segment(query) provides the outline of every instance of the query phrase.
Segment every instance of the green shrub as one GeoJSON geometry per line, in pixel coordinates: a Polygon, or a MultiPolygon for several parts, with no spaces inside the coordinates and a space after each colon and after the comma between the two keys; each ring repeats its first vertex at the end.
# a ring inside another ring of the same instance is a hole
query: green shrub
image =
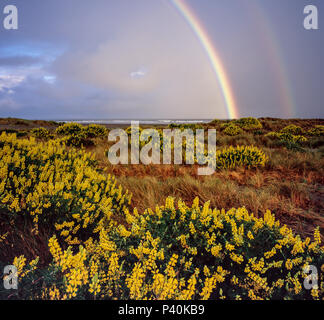
{"type": "Polygon", "coordinates": [[[90,139],[88,139],[88,137],[87,133],[83,131],[83,132],[67,135],[60,139],[62,141],[68,146],[77,147],[81,147],[90,146],[94,145],[94,142],[90,139]]]}
{"type": "Polygon", "coordinates": [[[202,129],[204,128],[203,125],[194,123],[190,123],[178,124],[171,123],[168,127],[171,129],[178,129],[182,130],[189,129],[193,130],[202,129]]]}
{"type": "Polygon", "coordinates": [[[262,150],[256,147],[252,146],[239,146],[235,147],[231,146],[222,149],[216,153],[216,162],[217,168],[222,169],[232,169],[236,167],[245,167],[249,168],[261,166],[261,167],[265,166],[265,165],[268,160],[268,158],[262,150]]]}
{"type": "Polygon", "coordinates": [[[284,128],[280,131],[280,133],[285,134],[298,135],[302,135],[303,133],[303,129],[299,126],[295,125],[291,124],[293,125],[289,125],[284,128]]]}
{"type": "Polygon", "coordinates": [[[104,137],[108,135],[108,129],[105,127],[101,125],[95,124],[91,124],[87,126],[85,130],[88,137],[93,138],[100,137],[104,137]]]}
{"type": "Polygon", "coordinates": [[[220,127],[221,129],[222,130],[223,130],[229,126],[235,124],[233,122],[227,121],[229,122],[222,123],[220,127]]]}
{"type": "Polygon", "coordinates": [[[279,140],[279,142],[278,146],[283,146],[290,150],[299,151],[303,152],[305,150],[300,146],[305,142],[309,140],[305,137],[301,135],[294,135],[290,133],[273,132],[269,132],[266,136],[267,137],[273,138],[279,140]]]}
{"type": "Polygon", "coordinates": [[[45,128],[41,127],[39,128],[35,128],[31,130],[31,132],[32,136],[33,136],[40,139],[48,139],[50,136],[50,132],[45,128]]]}
{"type": "Polygon", "coordinates": [[[324,136],[324,125],[316,125],[316,126],[308,131],[307,134],[311,136],[315,136],[319,137],[320,136],[324,136]]]}
{"type": "Polygon", "coordinates": [[[235,136],[243,133],[243,130],[238,126],[234,124],[229,124],[231,125],[227,125],[223,131],[224,134],[231,136],[235,136]]]}
{"type": "Polygon", "coordinates": [[[324,262],[324,251],[321,242],[319,229],[315,229],[313,242],[310,238],[303,240],[285,225],[281,225],[270,211],[266,212],[263,218],[258,218],[251,214],[244,208],[232,209],[228,211],[210,208],[207,201],[203,207],[199,206],[199,198],[195,199],[192,206],[188,206],[181,200],[175,205],[173,198],[168,198],[164,206],[157,206],[155,210],[148,209],[143,213],[125,211],[126,224],[107,230],[101,228],[99,241],[90,238],[78,248],[74,246],[62,251],[56,236],[50,239],[49,246],[54,261],[42,273],[36,266],[37,260],[27,263],[23,256],[15,259],[13,264],[19,267],[20,274],[19,296],[28,299],[68,299],[167,300],[171,299],[190,300],[206,299],[215,300],[260,300],[323,299],[324,289],[321,284],[317,289],[307,290],[303,288],[304,279],[307,275],[304,270],[305,266],[314,265],[320,270],[324,262]]]}
{"type": "Polygon", "coordinates": [[[3,133],[0,137],[0,213],[7,213],[9,217],[15,218],[22,217],[26,219],[32,219],[37,229],[39,222],[51,229],[55,225],[63,237],[70,241],[79,235],[89,232],[93,232],[100,220],[122,212],[129,203],[130,197],[121,187],[117,187],[114,177],[102,175],[94,167],[95,163],[94,156],[81,150],[68,150],[61,141],[51,140],[47,142],[37,142],[34,138],[26,139],[17,139],[15,135],[7,135],[3,133]]]}
{"type": "Polygon", "coordinates": [[[276,138],[280,140],[288,142],[301,143],[305,142],[308,140],[305,136],[299,135],[294,135],[290,133],[286,132],[285,133],[279,132],[281,133],[275,132],[269,132],[267,135],[266,133],[266,137],[276,138]]]}
{"type": "Polygon", "coordinates": [[[214,119],[207,124],[212,125],[216,125],[220,124],[220,120],[216,119],[214,119]]]}
{"type": "Polygon", "coordinates": [[[251,130],[262,129],[263,127],[261,123],[258,119],[252,117],[248,117],[246,118],[242,118],[234,121],[234,123],[240,127],[245,130],[251,130]]]}
{"type": "Polygon", "coordinates": [[[89,133],[88,128],[83,126],[83,125],[76,123],[65,123],[57,128],[56,131],[57,134],[63,136],[62,140],[66,145],[75,147],[88,146],[93,145],[93,142],[89,139],[89,133]]]}
{"type": "Polygon", "coordinates": [[[59,135],[69,136],[70,135],[78,135],[82,133],[86,134],[85,131],[85,127],[78,123],[66,123],[62,125],[61,125],[56,129],[56,133],[59,135]]]}

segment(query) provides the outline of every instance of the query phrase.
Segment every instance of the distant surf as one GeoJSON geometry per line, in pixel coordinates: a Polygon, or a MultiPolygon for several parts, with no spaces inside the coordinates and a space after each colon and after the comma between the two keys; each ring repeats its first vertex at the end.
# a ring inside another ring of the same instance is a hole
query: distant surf
{"type": "Polygon", "coordinates": [[[213,120],[211,119],[201,119],[197,120],[191,119],[184,119],[168,120],[164,119],[160,120],[156,120],[152,119],[153,120],[130,119],[124,120],[126,119],[86,119],[78,120],[74,119],[70,119],[68,120],[54,120],[57,122],[66,123],[73,122],[83,124],[102,124],[106,125],[113,124],[122,124],[120,125],[130,124],[132,120],[133,121],[139,121],[141,125],[142,124],[163,125],[167,125],[173,123],[179,124],[196,123],[207,123],[213,120]]]}

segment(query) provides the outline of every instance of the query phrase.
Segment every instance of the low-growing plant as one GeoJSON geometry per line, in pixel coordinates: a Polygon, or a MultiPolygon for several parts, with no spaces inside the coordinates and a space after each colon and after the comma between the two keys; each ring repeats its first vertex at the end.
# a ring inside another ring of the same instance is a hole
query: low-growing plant
{"type": "Polygon", "coordinates": [[[88,137],[93,138],[99,137],[103,137],[107,136],[108,132],[108,129],[105,127],[101,125],[95,124],[91,124],[87,126],[85,130],[88,137]]]}
{"type": "Polygon", "coordinates": [[[50,136],[50,132],[46,128],[40,127],[39,128],[35,128],[31,130],[31,132],[32,136],[33,136],[40,139],[48,139],[50,136]]]}
{"type": "Polygon", "coordinates": [[[288,134],[297,136],[298,135],[302,135],[304,133],[303,129],[299,126],[292,124],[285,127],[286,128],[281,129],[280,133],[284,134],[288,134]]]}
{"type": "Polygon", "coordinates": [[[203,126],[200,124],[192,123],[188,123],[178,124],[172,123],[167,126],[171,129],[178,129],[183,130],[188,129],[195,130],[199,129],[203,129],[203,126]]]}
{"type": "Polygon", "coordinates": [[[64,136],[75,135],[80,134],[80,133],[85,131],[85,127],[82,125],[78,123],[65,123],[61,125],[56,129],[56,133],[59,135],[66,135],[64,136]]]}
{"type": "Polygon", "coordinates": [[[79,147],[86,146],[90,146],[94,144],[92,140],[87,138],[89,137],[85,131],[81,131],[81,132],[68,135],[67,135],[60,139],[60,141],[64,142],[67,146],[79,147]]]}
{"type": "Polygon", "coordinates": [[[316,126],[308,131],[307,134],[311,136],[315,136],[317,137],[324,136],[324,125],[316,125],[316,126]]]}
{"type": "Polygon", "coordinates": [[[48,245],[54,261],[44,270],[37,269],[37,258],[28,263],[23,256],[18,257],[12,262],[18,268],[18,275],[21,282],[17,294],[26,299],[50,299],[54,300],[75,299],[141,299],[158,300],[179,299],[183,300],[204,299],[256,300],[271,299],[322,299],[324,295],[323,275],[321,275],[319,287],[306,291],[303,286],[306,275],[305,267],[315,265],[319,270],[324,268],[324,249],[321,245],[319,229],[315,230],[313,240],[309,238],[303,240],[285,225],[281,225],[270,211],[266,212],[263,218],[258,218],[251,214],[244,208],[232,209],[228,211],[210,208],[208,201],[201,207],[197,197],[190,208],[180,199],[176,206],[173,198],[169,197],[164,206],[157,206],[154,210],[148,209],[143,213],[125,211],[126,224],[108,228],[101,227],[99,241],[90,237],[78,249],[72,246],[65,250],[60,245],[56,236],[52,237],[48,245]]]}
{"type": "Polygon", "coordinates": [[[95,169],[95,160],[93,155],[82,150],[67,149],[61,141],[52,140],[40,143],[33,138],[27,139],[17,139],[15,135],[7,135],[3,133],[0,137],[0,209],[14,219],[20,217],[33,220],[36,232],[40,223],[51,228],[55,227],[66,240],[71,243],[79,241],[78,237],[83,234],[93,232],[100,220],[122,212],[130,202],[130,196],[122,188],[117,186],[115,178],[111,176],[107,177],[95,169]]]}
{"type": "Polygon", "coordinates": [[[248,117],[246,118],[242,118],[234,121],[234,123],[240,127],[245,130],[251,130],[262,129],[262,123],[257,119],[252,117],[248,117]]]}
{"type": "Polygon", "coordinates": [[[231,136],[235,136],[243,133],[243,130],[238,126],[234,124],[229,124],[231,125],[227,125],[223,131],[224,134],[231,136]]]}
{"type": "Polygon", "coordinates": [[[89,133],[91,134],[90,132],[94,132],[95,130],[90,129],[90,131],[88,129],[88,128],[78,123],[65,123],[57,128],[56,131],[57,134],[64,137],[60,140],[63,141],[66,145],[75,147],[88,146],[93,145],[93,143],[89,138],[89,133]]]}
{"type": "Polygon", "coordinates": [[[256,147],[252,146],[239,146],[235,147],[231,146],[230,147],[226,147],[216,152],[216,164],[218,169],[232,169],[236,167],[244,167],[248,168],[257,167],[261,167],[265,166],[266,162],[267,162],[268,158],[264,152],[260,149],[256,147]]]}

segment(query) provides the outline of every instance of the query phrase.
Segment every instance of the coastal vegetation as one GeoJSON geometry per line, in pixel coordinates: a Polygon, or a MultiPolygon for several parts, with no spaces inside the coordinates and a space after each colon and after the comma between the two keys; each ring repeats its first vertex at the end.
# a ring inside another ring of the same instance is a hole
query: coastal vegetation
{"type": "MultiPolygon", "coordinates": [[[[323,181],[324,149],[324,120],[287,120],[268,118],[247,118],[232,121],[218,120],[196,126],[217,129],[217,171],[211,176],[197,176],[196,165],[111,165],[106,156],[110,144],[106,136],[113,127],[96,125],[64,124],[16,119],[0,119],[0,219],[0,270],[6,265],[16,265],[18,272],[19,290],[7,290],[0,288],[0,299],[161,299],[219,299],[242,300],[279,299],[324,299],[324,249],[323,244],[324,224],[323,181]],[[318,288],[304,289],[305,269],[311,264],[319,270],[318,288]],[[227,134],[234,127],[240,128],[238,134],[227,134]]],[[[197,128],[191,125],[180,129],[197,128]]]]}

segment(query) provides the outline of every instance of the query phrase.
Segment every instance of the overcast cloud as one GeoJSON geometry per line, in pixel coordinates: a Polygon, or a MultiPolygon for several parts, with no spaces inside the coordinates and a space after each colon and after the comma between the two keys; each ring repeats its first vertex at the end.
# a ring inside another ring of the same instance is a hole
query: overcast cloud
{"type": "MultiPolygon", "coordinates": [[[[113,119],[208,118],[224,118],[228,116],[220,88],[207,56],[196,36],[182,17],[167,0],[94,0],[90,1],[36,0],[7,0],[0,4],[15,4],[19,11],[19,31],[9,31],[0,26],[0,117],[15,117],[53,119],[109,118],[113,119]]],[[[323,29],[316,31],[307,31],[302,28],[304,0],[271,1],[237,0],[216,1],[208,0],[186,0],[204,25],[220,55],[233,88],[241,116],[312,117],[324,117],[323,106],[324,90],[322,90],[324,63],[323,29]],[[264,23],[261,28],[260,22],[251,10],[251,5],[264,14],[264,23]],[[270,30],[275,41],[259,30],[270,30]],[[288,99],[292,101],[292,111],[286,104],[288,99]],[[283,92],[290,98],[283,99],[283,92]],[[283,77],[282,81],[278,81],[278,75],[283,77]],[[274,65],[281,69],[275,70],[274,65]]],[[[319,1],[313,1],[322,12],[324,7],[319,1]]]]}

